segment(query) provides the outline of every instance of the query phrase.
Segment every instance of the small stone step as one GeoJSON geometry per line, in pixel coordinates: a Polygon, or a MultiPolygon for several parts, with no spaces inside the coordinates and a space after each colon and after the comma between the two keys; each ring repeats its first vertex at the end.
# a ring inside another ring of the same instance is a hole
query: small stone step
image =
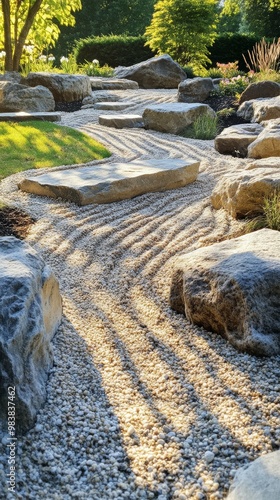
{"type": "Polygon", "coordinates": [[[127,128],[139,128],[144,127],[144,125],[143,120],[141,115],[125,114],[118,114],[120,115],[114,114],[116,115],[100,115],[99,118],[99,124],[102,125],[109,127],[113,127],[118,129],[127,128]]]}
{"type": "Polygon", "coordinates": [[[52,122],[57,121],[61,121],[61,115],[60,113],[52,112],[8,112],[4,113],[0,113],[0,121],[11,121],[16,122],[36,120],[46,121],[50,121],[52,122]]]}
{"type": "Polygon", "coordinates": [[[107,110],[117,111],[125,109],[130,106],[134,106],[136,104],[133,102],[128,102],[130,101],[124,102],[105,102],[101,101],[103,102],[97,102],[94,104],[94,108],[96,109],[100,109],[107,110]]]}
{"type": "Polygon", "coordinates": [[[132,80],[115,78],[97,77],[90,77],[90,79],[92,90],[122,90],[131,89],[135,90],[140,88],[137,82],[132,80]]]}
{"type": "Polygon", "coordinates": [[[163,159],[137,160],[127,163],[109,163],[53,172],[51,170],[46,174],[23,180],[19,185],[20,189],[27,192],[54,198],[62,198],[81,205],[96,203],[108,203],[131,198],[145,193],[163,191],[182,187],[196,180],[199,168],[199,162],[181,159],[167,158],[163,159]]]}

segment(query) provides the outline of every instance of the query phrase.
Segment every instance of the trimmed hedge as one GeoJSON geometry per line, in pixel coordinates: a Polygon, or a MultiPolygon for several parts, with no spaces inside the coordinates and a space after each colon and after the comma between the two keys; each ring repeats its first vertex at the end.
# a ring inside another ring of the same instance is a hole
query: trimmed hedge
{"type": "Polygon", "coordinates": [[[82,64],[86,61],[90,62],[94,59],[98,60],[101,66],[106,64],[114,68],[118,66],[129,66],[146,60],[154,56],[155,54],[150,48],[144,45],[146,41],[145,37],[143,36],[136,37],[123,35],[111,35],[109,36],[101,36],[89,37],[85,39],[80,39],[76,44],[74,51],[75,56],[78,64],[82,64]]]}
{"type": "Polygon", "coordinates": [[[209,49],[210,54],[209,57],[212,63],[212,67],[215,67],[217,62],[220,63],[226,63],[231,62],[238,61],[238,66],[241,71],[248,71],[242,55],[243,54],[247,57],[247,51],[252,49],[256,42],[260,39],[254,36],[238,34],[229,33],[220,36],[216,39],[213,45],[209,49]]]}

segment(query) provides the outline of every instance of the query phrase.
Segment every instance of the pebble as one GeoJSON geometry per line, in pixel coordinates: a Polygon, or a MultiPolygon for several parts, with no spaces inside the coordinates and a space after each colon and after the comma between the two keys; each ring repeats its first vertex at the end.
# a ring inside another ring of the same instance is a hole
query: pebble
{"type": "MultiPolygon", "coordinates": [[[[201,161],[199,181],[189,186],[164,193],[151,193],[114,204],[79,207],[75,204],[20,192],[16,183],[27,174],[21,172],[0,182],[0,198],[27,211],[37,220],[28,237],[29,243],[39,250],[58,277],[63,298],[64,316],[59,330],[53,340],[54,366],[47,382],[47,402],[39,412],[35,427],[17,441],[17,498],[59,500],[93,500],[122,499],[137,500],[143,498],[203,500],[207,498],[224,498],[236,470],[262,454],[272,451],[272,433],[277,430],[279,399],[279,357],[268,359],[256,358],[236,351],[221,337],[190,324],[184,317],[170,310],[168,300],[173,260],[175,256],[233,234],[242,227],[242,222],[232,220],[224,211],[213,212],[209,200],[215,182],[231,168],[240,168],[247,160],[222,158],[215,152],[211,141],[189,141],[180,137],[140,130],[108,131],[98,125],[98,112],[92,109],[62,114],[62,124],[81,129],[85,128],[110,148],[114,154],[107,161],[136,158],[179,155],[201,161]]],[[[176,102],[176,90],[143,90],[116,92],[123,99],[135,97],[135,113],[151,102],[176,102]]],[[[4,471],[7,467],[7,436],[0,439],[0,496],[9,499],[4,471]]],[[[280,439],[276,431],[273,439],[280,439]]]]}
{"type": "Polygon", "coordinates": [[[214,459],[215,458],[215,454],[214,453],[210,451],[206,451],[206,453],[204,455],[204,459],[206,462],[206,463],[210,464],[214,459]]]}

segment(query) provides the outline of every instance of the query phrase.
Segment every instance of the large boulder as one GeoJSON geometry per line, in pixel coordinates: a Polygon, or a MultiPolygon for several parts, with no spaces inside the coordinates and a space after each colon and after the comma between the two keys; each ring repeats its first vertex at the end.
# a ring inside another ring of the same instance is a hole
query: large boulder
{"type": "Polygon", "coordinates": [[[238,116],[249,122],[261,122],[265,120],[270,120],[280,118],[280,96],[272,98],[260,98],[243,102],[239,107],[237,111],[237,116],[238,116]]]}
{"type": "Polygon", "coordinates": [[[259,167],[254,169],[232,172],[224,175],[218,182],[212,193],[211,200],[212,204],[215,209],[223,208],[229,212],[233,218],[243,218],[247,216],[251,216],[261,214],[264,198],[268,197],[273,194],[275,190],[280,189],[280,170],[278,167],[266,168],[259,167]]]}
{"type": "Polygon", "coordinates": [[[271,120],[264,129],[253,142],[249,145],[248,150],[248,157],[257,159],[262,158],[275,157],[280,156],[280,125],[279,120],[271,120]]]}
{"type": "Polygon", "coordinates": [[[280,450],[274,451],[258,458],[251,463],[240,469],[236,473],[228,495],[226,500],[279,500],[280,494],[280,450]]]}
{"type": "Polygon", "coordinates": [[[115,77],[133,80],[137,82],[141,88],[164,88],[168,89],[177,88],[180,82],[186,79],[187,76],[178,63],[177,63],[168,55],[164,55],[152,58],[129,67],[117,67],[115,70],[115,77]]]}
{"type": "Polygon", "coordinates": [[[3,431],[7,431],[7,415],[9,387],[15,387],[15,391],[16,425],[17,432],[25,431],[32,427],[35,421],[37,412],[43,404],[46,398],[45,384],[53,361],[53,355],[51,341],[61,321],[62,309],[58,283],[53,273],[36,251],[26,243],[13,237],[1,237],[0,242],[0,427],[3,431]]]}
{"type": "Polygon", "coordinates": [[[15,83],[21,83],[22,78],[20,73],[15,71],[9,71],[11,72],[6,72],[0,75],[0,81],[9,81],[15,83]]]}
{"type": "Polygon", "coordinates": [[[173,134],[178,134],[184,131],[188,127],[200,116],[205,114],[208,115],[214,119],[216,115],[214,111],[208,105],[201,103],[166,103],[162,104],[158,104],[149,106],[144,110],[143,117],[145,128],[173,134]]]}
{"type": "Polygon", "coordinates": [[[67,102],[82,101],[87,96],[91,96],[92,91],[91,87],[90,78],[86,75],[59,74],[55,73],[40,72],[36,73],[29,73],[24,80],[24,84],[34,87],[38,85],[42,85],[50,90],[54,98],[55,102],[67,102]]]}
{"type": "Polygon", "coordinates": [[[279,312],[280,290],[280,232],[268,229],[262,230],[193,251],[179,257],[175,265],[170,294],[170,303],[172,308],[181,313],[185,313],[186,317],[193,323],[220,334],[239,350],[256,355],[273,355],[280,354],[280,316],[279,312]]]}
{"type": "Polygon", "coordinates": [[[181,82],[178,87],[178,102],[199,103],[204,101],[210,96],[210,92],[214,90],[214,86],[212,78],[202,78],[198,77],[191,79],[187,79],[181,82]]]}
{"type": "Polygon", "coordinates": [[[52,94],[46,87],[39,85],[33,88],[9,81],[2,81],[0,84],[0,112],[16,112],[20,111],[31,112],[46,112],[53,111],[55,107],[55,102],[52,94]]]}
{"type": "Polygon", "coordinates": [[[248,124],[240,124],[231,126],[224,129],[222,131],[215,139],[215,148],[218,152],[222,154],[226,154],[243,158],[247,156],[248,151],[248,147],[251,143],[257,139],[258,135],[262,132],[263,128],[260,124],[254,123],[248,124]]]}
{"type": "Polygon", "coordinates": [[[280,84],[273,81],[266,80],[264,81],[258,82],[250,84],[243,92],[240,97],[239,102],[240,106],[243,102],[259,98],[268,98],[275,97],[280,95],[280,84]]]}

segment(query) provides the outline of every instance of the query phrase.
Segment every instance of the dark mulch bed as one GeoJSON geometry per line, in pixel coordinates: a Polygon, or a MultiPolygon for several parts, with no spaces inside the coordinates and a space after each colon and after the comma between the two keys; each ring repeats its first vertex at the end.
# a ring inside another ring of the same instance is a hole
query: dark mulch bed
{"type": "Polygon", "coordinates": [[[221,130],[227,127],[238,124],[247,123],[244,119],[237,116],[236,112],[239,106],[238,102],[235,97],[229,96],[217,97],[219,96],[211,96],[203,103],[208,105],[216,112],[221,111],[227,109],[233,108],[234,112],[228,116],[219,116],[219,122],[221,130]]]}
{"type": "Polygon", "coordinates": [[[82,105],[82,101],[80,99],[79,101],[65,102],[56,102],[55,105],[55,111],[68,112],[74,112],[80,110],[82,105]]]}
{"type": "Polygon", "coordinates": [[[0,209],[0,236],[14,236],[20,239],[24,239],[27,235],[30,227],[35,221],[29,215],[18,209],[10,207],[5,207],[0,209]]]}

